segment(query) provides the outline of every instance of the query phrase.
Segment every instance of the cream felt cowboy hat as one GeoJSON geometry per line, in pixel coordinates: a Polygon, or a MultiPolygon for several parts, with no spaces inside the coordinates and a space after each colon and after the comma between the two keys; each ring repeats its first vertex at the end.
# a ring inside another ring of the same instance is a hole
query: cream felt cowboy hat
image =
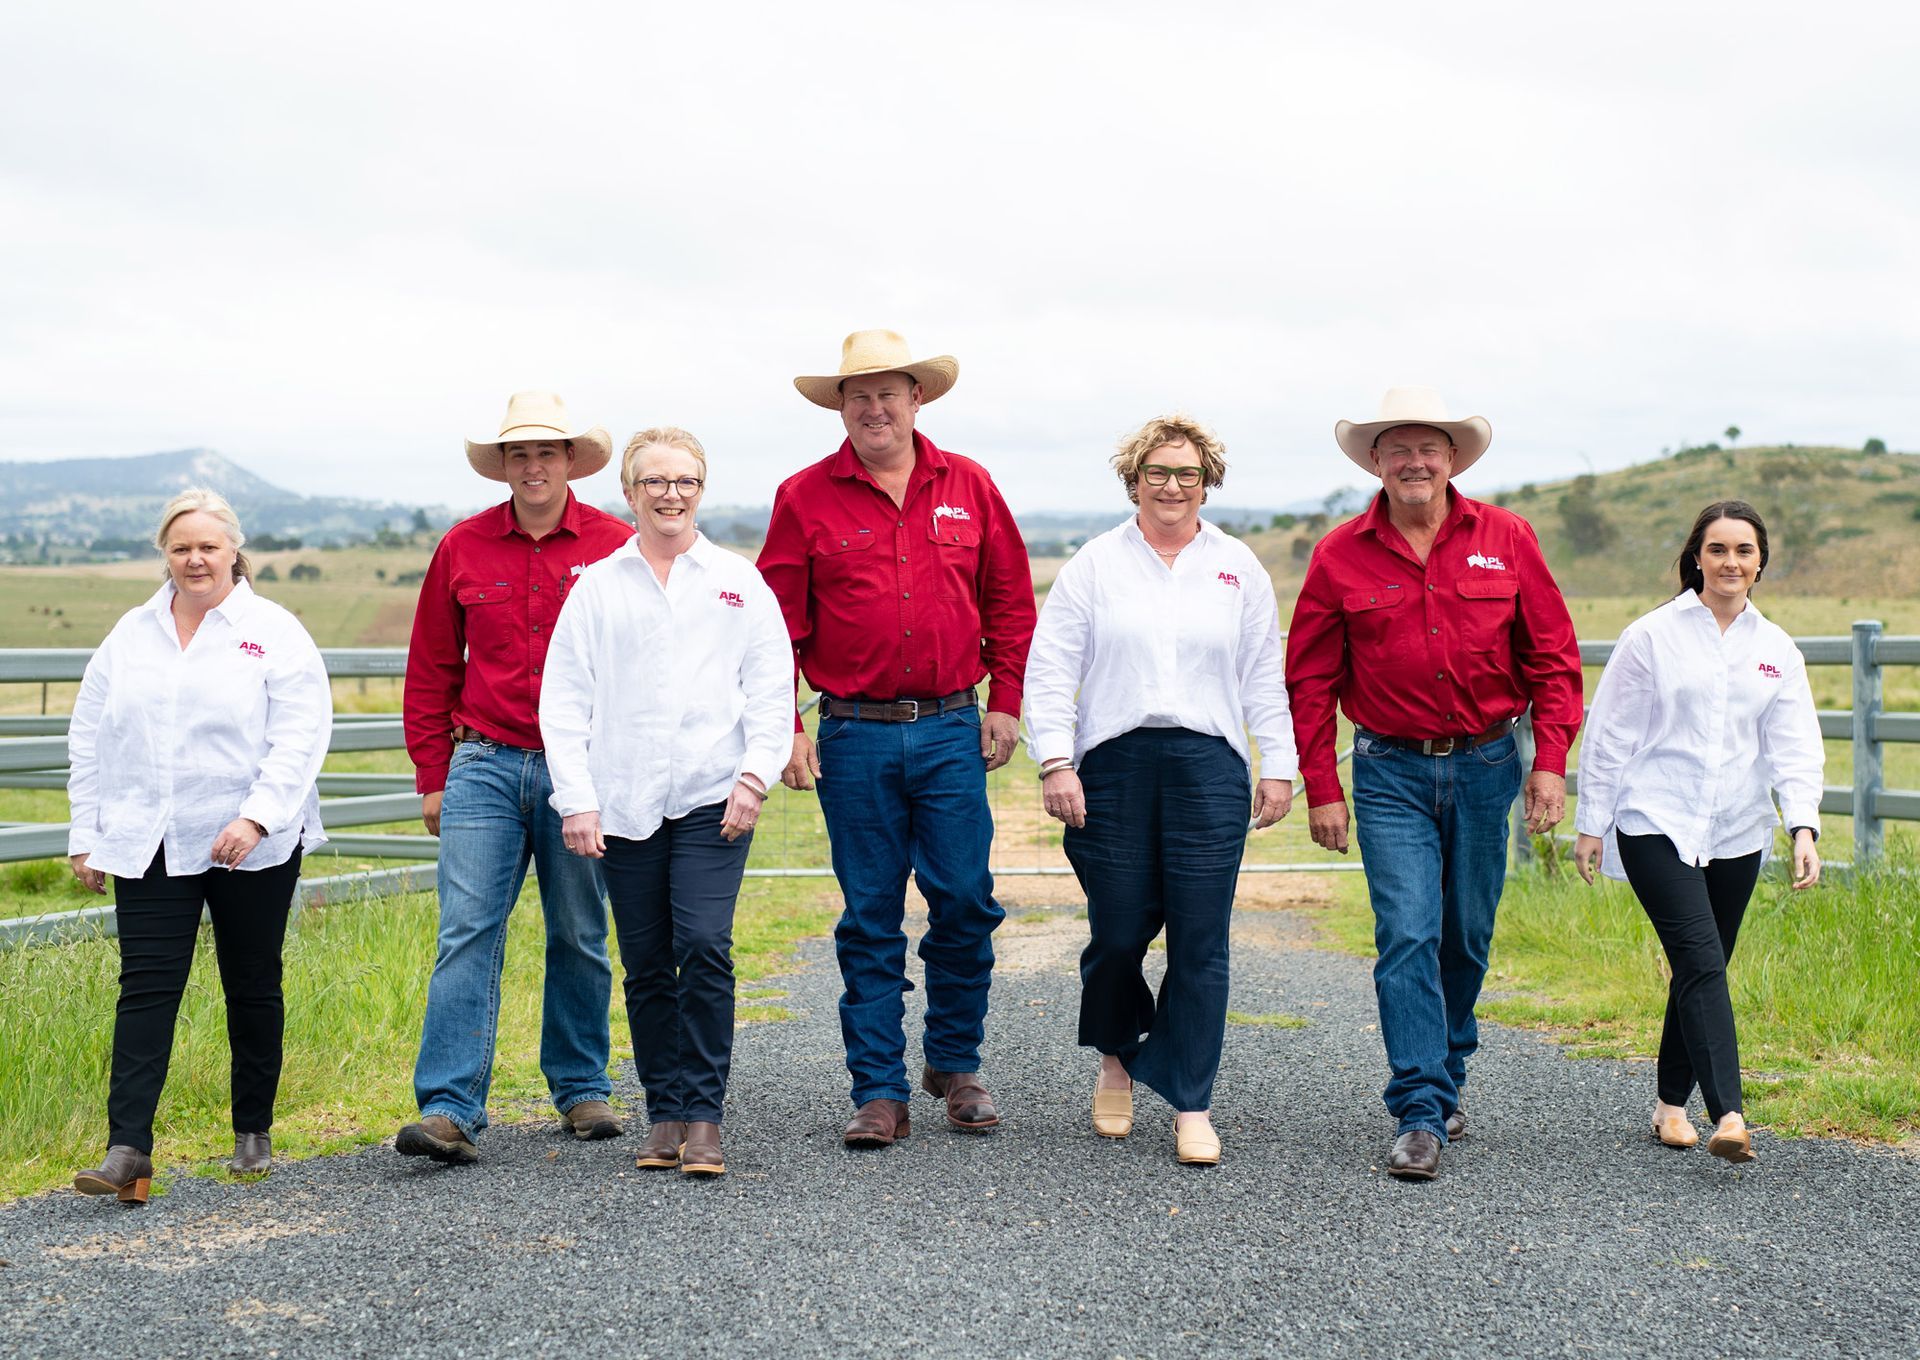
{"type": "Polygon", "coordinates": [[[837,410],[843,406],[840,384],[849,377],[902,371],[922,387],[922,404],[932,402],[951,389],[957,379],[958,364],[951,355],[915,361],[910,356],[906,340],[896,332],[882,329],[856,332],[845,337],[839,372],[829,376],[803,376],[793,379],[796,389],[814,404],[837,410]]]}
{"type": "Polygon", "coordinates": [[[1403,386],[1389,389],[1381,401],[1378,418],[1363,422],[1338,421],[1335,428],[1336,441],[1349,458],[1369,473],[1377,473],[1369,454],[1378,435],[1396,426],[1413,424],[1429,426],[1445,432],[1458,449],[1451,473],[1457,475],[1479,459],[1491,443],[1490,422],[1478,416],[1457,420],[1449,418],[1444,402],[1435,388],[1420,386],[1403,386]]]}
{"type": "Polygon", "coordinates": [[[475,471],[492,480],[507,481],[501,447],[508,442],[573,442],[574,459],[567,479],[580,479],[602,470],[611,459],[612,436],[603,427],[579,428],[570,420],[563,400],[556,393],[529,391],[512,395],[497,435],[466,441],[466,453],[475,471]]]}

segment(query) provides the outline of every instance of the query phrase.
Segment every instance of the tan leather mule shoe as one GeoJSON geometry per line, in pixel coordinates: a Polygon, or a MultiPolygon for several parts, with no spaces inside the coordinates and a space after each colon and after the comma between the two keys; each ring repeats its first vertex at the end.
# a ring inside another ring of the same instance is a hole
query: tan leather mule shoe
{"type": "Polygon", "coordinates": [[[1221,1143],[1216,1133],[1209,1124],[1201,1124],[1182,1126],[1176,1122],[1175,1130],[1177,1159],[1181,1164],[1210,1166],[1217,1165],[1221,1156],[1221,1143]]]}
{"type": "Polygon", "coordinates": [[[1110,1138],[1125,1138],[1133,1127],[1133,1105],[1131,1088],[1112,1089],[1096,1087],[1093,1095],[1092,1110],[1093,1127],[1097,1134],[1110,1138]]]}
{"type": "Polygon", "coordinates": [[[1666,1146],[1684,1149],[1693,1148],[1699,1142],[1699,1134],[1692,1122],[1683,1114],[1661,1118],[1656,1115],[1652,1127],[1652,1136],[1666,1146]]]}

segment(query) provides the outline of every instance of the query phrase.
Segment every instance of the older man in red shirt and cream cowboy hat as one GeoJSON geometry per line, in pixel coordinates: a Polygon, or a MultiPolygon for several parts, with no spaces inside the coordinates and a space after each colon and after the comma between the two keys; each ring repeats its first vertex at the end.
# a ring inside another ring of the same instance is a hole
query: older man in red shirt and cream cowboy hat
{"type": "Polygon", "coordinates": [[[577,426],[554,394],[524,391],[512,397],[498,434],[466,442],[467,459],[480,476],[510,485],[511,499],[454,525],[438,544],[422,586],[409,650],[403,706],[406,738],[428,831],[439,836],[439,939],[415,1073],[415,1093],[423,1118],[400,1129],[396,1150],[446,1163],[476,1161],[475,1136],[486,1124],[507,919],[519,897],[531,857],[537,877],[547,935],[540,1063],[556,1106],[578,1139],[606,1138],[623,1132],[608,1102],[610,969],[604,892],[598,865],[566,850],[541,740],[538,710],[546,651],[563,602],[582,569],[618,550],[633,534],[628,522],[576,500],[567,483],[601,470],[611,458],[611,438],[604,429],[577,426]]]}
{"type": "Polygon", "coordinates": [[[1512,512],[1462,496],[1448,482],[1483,456],[1492,434],[1484,418],[1451,419],[1438,394],[1427,387],[1390,389],[1375,420],[1337,423],[1336,440],[1345,454],[1383,484],[1367,511],[1325,535],[1314,551],[1289,630],[1286,674],[1314,841],[1346,854],[1350,827],[1335,756],[1335,700],[1354,724],[1353,811],[1376,924],[1375,983],[1391,1076],[1383,1096],[1399,1127],[1387,1169],[1399,1179],[1432,1179],[1444,1143],[1466,1131],[1460,1095],[1478,1038],[1474,1013],[1506,869],[1508,812],[1524,781],[1527,828],[1548,831],[1564,814],[1565,762],[1583,711],[1580,661],[1571,619],[1528,523],[1512,512]],[[1536,748],[1531,774],[1521,770],[1511,728],[1531,706],[1536,748]]]}
{"type": "Polygon", "coordinates": [[[984,776],[1011,758],[1017,738],[1025,664],[1037,614],[1024,542],[999,492],[982,466],[940,449],[913,427],[918,410],[953,387],[958,365],[949,355],[916,361],[898,333],[876,329],[847,336],[838,373],[793,380],[807,400],[840,413],[847,435],[837,451],[780,486],[759,566],[781,605],[800,669],[822,697],[817,747],[796,718],[793,757],[782,779],[794,789],[818,788],[845,907],[835,938],[844,985],[840,1014],[856,1113],[842,1135],[849,1146],[885,1146],[910,1133],[904,1027],[905,960],[904,893],[910,871],[929,906],[929,923],[919,948],[926,976],[923,1089],[944,1100],[948,1124],[967,1131],[992,1128],[1000,1116],[977,1071],[993,961],[991,933],[1002,918],[987,865],[993,829],[984,776]],[[991,676],[984,719],[976,686],[991,676]]]}

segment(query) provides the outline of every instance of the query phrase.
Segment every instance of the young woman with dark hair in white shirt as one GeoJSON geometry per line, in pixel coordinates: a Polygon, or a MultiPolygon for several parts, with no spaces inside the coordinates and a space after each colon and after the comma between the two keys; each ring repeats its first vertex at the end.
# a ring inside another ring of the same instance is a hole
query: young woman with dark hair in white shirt
{"type": "Polygon", "coordinates": [[[601,862],[619,945],[636,1074],[645,1088],[650,1128],[635,1165],[708,1177],[725,1173],[721,1126],[734,1032],[733,917],[755,825],[768,789],[792,756],[793,650],[776,598],[751,562],[704,539],[694,523],[707,472],[705,451],[687,431],[665,427],[636,433],[622,457],[622,483],[638,529],[629,543],[585,570],[562,608],[549,651],[539,707],[541,731],[566,848],[601,862]]]}
{"type": "Polygon", "coordinates": [[[1282,638],[1271,580],[1250,548],[1199,517],[1208,488],[1220,485],[1226,467],[1218,441],[1203,425],[1178,417],[1151,421],[1123,445],[1113,462],[1139,513],[1083,546],[1058,574],[1041,611],[1026,670],[1025,699],[1031,749],[1040,766],[1045,809],[1065,825],[1063,844],[1088,900],[1090,941],[1083,954],[1079,1041],[1102,1055],[1093,1100],[1093,1128],[1104,1137],[1125,1137],[1133,1126],[1132,1083],[1141,1080],[1174,1107],[1176,1156],[1183,1164],[1214,1165],[1222,1153],[1209,1113],[1227,1017],[1229,923],[1250,810],[1261,828],[1287,815],[1297,764],[1283,672],[1282,638]],[[1145,952],[1164,926],[1168,966],[1157,997],[1141,973],[1145,952]],[[1248,730],[1261,750],[1260,780],[1252,780],[1248,730]]]}
{"type": "Polygon", "coordinates": [[[1682,592],[1623,631],[1599,684],[1584,731],[1577,786],[1575,864],[1590,884],[1596,867],[1631,884],[1661,939],[1673,972],[1659,1057],[1652,1135],[1668,1146],[1691,1148],[1699,1138],[1684,1107],[1697,1083],[1715,1126],[1707,1150],[1733,1163],[1753,1161],[1750,1132],[1745,1125],[1734,1019],[1726,971],[1746,907],[1780,821],[1772,800],[1777,795],[1792,840],[1793,888],[1806,889],[1819,880],[1818,807],[1822,792],[1824,748],[1802,657],[1785,631],[1763,617],[1749,596],[1769,560],[1762,517],[1744,501],[1722,501],[1702,510],[1678,559],[1682,592]]]}
{"type": "Polygon", "coordinates": [[[145,1204],[150,1184],[154,1113],[166,1077],[177,1010],[189,973],[203,905],[211,918],[232,1049],[233,1171],[259,1174],[270,1169],[270,1130],[282,1059],[281,949],[302,853],[323,841],[316,781],[331,735],[331,692],[321,655],[293,613],[252,593],[238,520],[223,498],[192,488],[167,504],[156,539],[169,577],[153,598],[120,619],[88,663],[69,727],[70,858],[74,873],[90,890],[103,894],[112,875],[121,966],[108,1104],[109,1150],[103,1165],[76,1174],[76,1190],[145,1204]]]}

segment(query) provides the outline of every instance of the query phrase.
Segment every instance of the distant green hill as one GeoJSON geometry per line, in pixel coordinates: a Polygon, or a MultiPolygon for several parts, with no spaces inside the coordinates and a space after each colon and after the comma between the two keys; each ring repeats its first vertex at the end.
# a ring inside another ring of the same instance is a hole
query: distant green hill
{"type": "MultiPolygon", "coordinates": [[[[1920,454],[1868,454],[1849,449],[1785,446],[1732,449],[1701,448],[1615,471],[1485,495],[1476,485],[1478,469],[1462,489],[1514,510],[1533,523],[1561,587],[1570,595],[1635,597],[1672,589],[1674,560],[1696,513],[1711,501],[1736,498],[1751,501],[1768,524],[1771,561],[1764,579],[1773,593],[1843,597],[1910,597],[1920,590],[1920,454]]],[[[1265,531],[1248,538],[1285,593],[1292,593],[1305,569],[1305,552],[1324,530],[1304,522],[1290,529],[1265,531]]]]}
{"type": "Polygon", "coordinates": [[[1490,498],[1522,514],[1534,525],[1562,588],[1572,595],[1630,595],[1674,581],[1674,561],[1697,512],[1712,501],[1737,498],[1752,502],[1768,525],[1771,560],[1765,578],[1773,592],[1841,596],[1900,596],[1913,594],[1920,579],[1920,456],[1900,454],[1867,455],[1856,450],[1786,446],[1729,450],[1699,449],[1604,474],[1519,488],[1490,498]]]}

